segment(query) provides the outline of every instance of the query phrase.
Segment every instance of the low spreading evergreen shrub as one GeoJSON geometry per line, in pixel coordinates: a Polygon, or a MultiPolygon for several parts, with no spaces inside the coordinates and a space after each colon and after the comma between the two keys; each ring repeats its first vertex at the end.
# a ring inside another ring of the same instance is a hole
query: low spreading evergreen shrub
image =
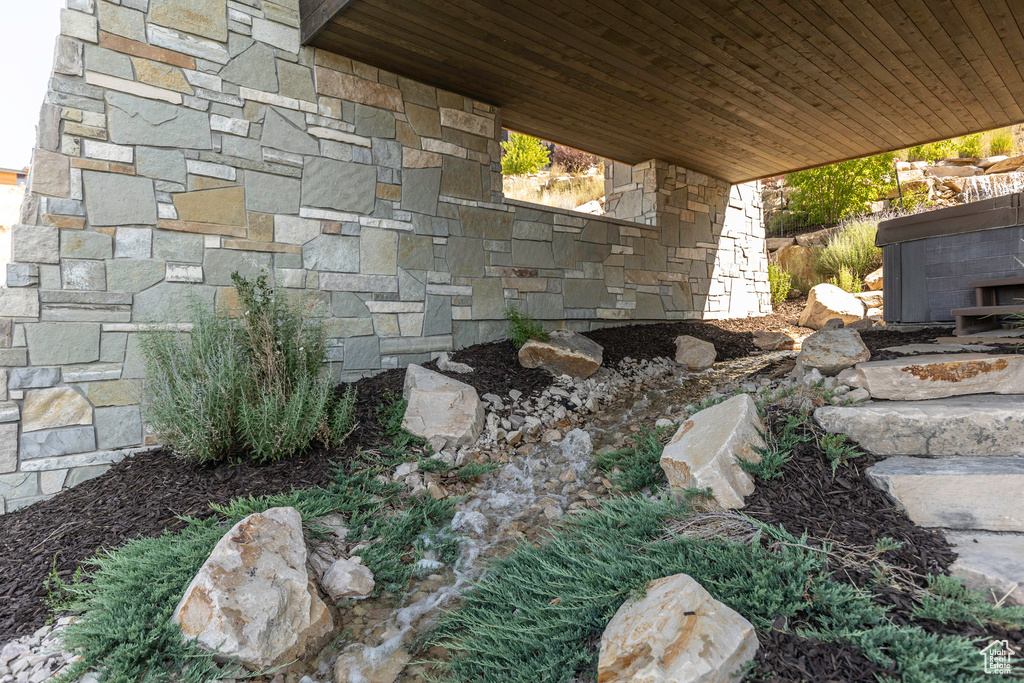
{"type": "Polygon", "coordinates": [[[543,329],[540,323],[512,305],[506,307],[504,314],[507,324],[507,333],[510,340],[517,349],[522,348],[529,340],[548,341],[550,337],[543,329]]]}

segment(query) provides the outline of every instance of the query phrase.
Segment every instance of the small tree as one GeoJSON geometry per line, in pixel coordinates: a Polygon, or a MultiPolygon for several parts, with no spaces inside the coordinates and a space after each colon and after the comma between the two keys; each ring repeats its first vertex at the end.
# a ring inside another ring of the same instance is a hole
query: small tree
{"type": "Polygon", "coordinates": [[[895,189],[894,153],[887,153],[793,173],[786,176],[786,182],[793,190],[792,209],[807,212],[813,221],[824,224],[834,224],[845,218],[865,211],[868,204],[895,189]]]}
{"type": "Polygon", "coordinates": [[[539,139],[519,133],[511,132],[508,141],[501,143],[502,151],[502,173],[507,176],[520,175],[538,172],[549,164],[550,152],[539,139]]]}

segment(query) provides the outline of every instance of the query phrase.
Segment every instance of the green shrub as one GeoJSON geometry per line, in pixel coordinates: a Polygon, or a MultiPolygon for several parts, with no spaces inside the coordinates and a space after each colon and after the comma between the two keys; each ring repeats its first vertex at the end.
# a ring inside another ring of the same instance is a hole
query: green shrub
{"type": "Polygon", "coordinates": [[[267,287],[265,275],[249,282],[236,273],[232,275],[244,315],[235,320],[225,312],[213,312],[195,303],[191,306],[193,327],[190,335],[159,329],[142,334],[142,347],[147,364],[146,400],[147,418],[159,436],[185,458],[200,462],[222,459],[247,449],[257,462],[277,460],[307,448],[316,437],[329,441],[328,410],[331,386],[324,370],[326,339],[322,324],[303,310],[301,304],[290,302],[284,292],[267,287]]]}
{"type": "Polygon", "coordinates": [[[550,151],[543,145],[539,139],[519,133],[511,132],[508,141],[500,143],[503,151],[501,161],[503,174],[507,176],[528,174],[538,172],[549,164],[550,151]]]}
{"type": "Polygon", "coordinates": [[[860,280],[854,276],[853,272],[847,266],[841,266],[837,275],[829,280],[829,283],[849,293],[859,293],[862,289],[862,284],[860,280]]]}
{"type": "Polygon", "coordinates": [[[518,350],[530,340],[547,341],[551,338],[543,329],[540,323],[515,307],[510,305],[505,308],[504,315],[507,322],[507,336],[518,350]]]}
{"type": "Polygon", "coordinates": [[[783,302],[787,299],[792,288],[792,275],[783,269],[777,264],[769,264],[768,269],[768,273],[771,295],[771,299],[774,304],[778,304],[783,302]]]}
{"type": "Polygon", "coordinates": [[[332,444],[338,446],[345,442],[356,426],[357,391],[354,384],[348,384],[345,389],[343,394],[336,402],[331,411],[331,420],[330,427],[332,444]]]}
{"type": "Polygon", "coordinates": [[[785,181],[793,190],[791,207],[794,211],[806,213],[813,222],[830,225],[850,216],[864,212],[871,202],[889,195],[895,188],[894,153],[887,153],[793,173],[786,176],[785,181]]]}
{"type": "Polygon", "coordinates": [[[951,152],[951,145],[949,140],[945,140],[912,147],[906,150],[906,155],[907,161],[925,161],[931,163],[948,158],[951,152]]]}
{"type": "Polygon", "coordinates": [[[1011,128],[1004,128],[990,133],[987,143],[988,155],[992,156],[1001,155],[1012,155],[1015,151],[1015,143],[1013,133],[1011,128]]]}
{"type": "Polygon", "coordinates": [[[981,156],[982,150],[982,135],[979,133],[954,138],[951,142],[951,148],[953,153],[960,158],[977,158],[981,156]]]}
{"type": "Polygon", "coordinates": [[[837,232],[831,236],[828,242],[816,255],[815,269],[824,278],[839,278],[843,269],[847,270],[850,276],[859,283],[866,276],[881,266],[882,250],[874,245],[877,232],[877,222],[869,219],[854,219],[843,224],[837,232]]]}

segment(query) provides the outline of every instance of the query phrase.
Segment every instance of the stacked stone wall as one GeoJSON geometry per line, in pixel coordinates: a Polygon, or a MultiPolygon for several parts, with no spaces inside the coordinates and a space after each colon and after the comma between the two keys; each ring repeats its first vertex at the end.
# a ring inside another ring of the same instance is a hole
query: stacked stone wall
{"type": "MultiPolygon", "coordinates": [[[[590,217],[502,200],[500,166],[500,112],[494,107],[322,51],[300,47],[298,0],[68,0],[37,140],[29,190],[13,240],[6,287],[0,291],[0,491],[0,514],[34,502],[103,472],[112,463],[156,443],[142,421],[139,331],[152,324],[187,327],[185,312],[191,299],[237,312],[231,272],[257,276],[312,299],[328,330],[332,371],[345,379],[430,359],[436,353],[504,337],[503,308],[517,302],[548,325],[584,329],[612,323],[705,317],[720,312],[730,293],[714,289],[720,262],[742,274],[760,294],[755,244],[732,235],[729,218],[735,211],[757,223],[757,194],[739,195],[717,180],[695,176],[686,186],[687,201],[707,198],[712,229],[699,242],[674,244],[660,225],[590,217]]],[[[743,314],[766,312],[766,296],[742,301],[743,314]]]]}

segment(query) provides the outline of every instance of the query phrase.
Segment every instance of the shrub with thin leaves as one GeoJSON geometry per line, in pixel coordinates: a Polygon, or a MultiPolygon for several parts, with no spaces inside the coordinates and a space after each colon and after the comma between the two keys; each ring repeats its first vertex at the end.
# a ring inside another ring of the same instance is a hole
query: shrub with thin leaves
{"type": "Polygon", "coordinates": [[[330,427],[332,444],[338,446],[345,442],[356,426],[357,391],[354,384],[348,384],[341,397],[337,399],[331,411],[331,418],[330,427]]]}
{"type": "Polygon", "coordinates": [[[1012,155],[1015,151],[1015,144],[1013,132],[1011,128],[1004,128],[990,133],[987,142],[988,155],[992,156],[1003,155],[1012,155]]]}
{"type": "Polygon", "coordinates": [[[243,314],[236,320],[223,311],[214,312],[195,302],[191,305],[192,334],[160,329],[142,334],[142,348],[147,362],[146,407],[148,420],[160,438],[185,458],[201,462],[217,460],[247,452],[258,462],[280,460],[306,448],[316,439],[329,442],[331,432],[327,417],[332,389],[325,369],[326,339],[323,325],[303,308],[303,301],[290,301],[285,292],[268,286],[264,275],[251,282],[236,273],[232,275],[243,314]]]}
{"type": "Polygon", "coordinates": [[[530,340],[548,341],[550,337],[543,329],[540,323],[514,306],[507,306],[504,313],[507,323],[507,330],[508,338],[518,350],[530,340]]]}
{"type": "Polygon", "coordinates": [[[844,223],[837,232],[832,235],[827,243],[817,254],[815,260],[815,268],[823,278],[838,278],[845,267],[851,277],[860,282],[866,276],[881,266],[882,256],[881,248],[875,246],[878,225],[876,221],[868,219],[856,219],[844,223]]]}
{"type": "Polygon", "coordinates": [[[777,264],[772,263],[768,267],[768,275],[772,304],[778,304],[786,301],[792,288],[792,282],[793,278],[792,274],[782,268],[777,264]]]}
{"type": "Polygon", "coordinates": [[[536,173],[543,169],[550,163],[550,152],[547,148],[539,139],[519,133],[511,132],[507,141],[501,143],[502,153],[501,163],[503,175],[509,176],[536,173]]]}

